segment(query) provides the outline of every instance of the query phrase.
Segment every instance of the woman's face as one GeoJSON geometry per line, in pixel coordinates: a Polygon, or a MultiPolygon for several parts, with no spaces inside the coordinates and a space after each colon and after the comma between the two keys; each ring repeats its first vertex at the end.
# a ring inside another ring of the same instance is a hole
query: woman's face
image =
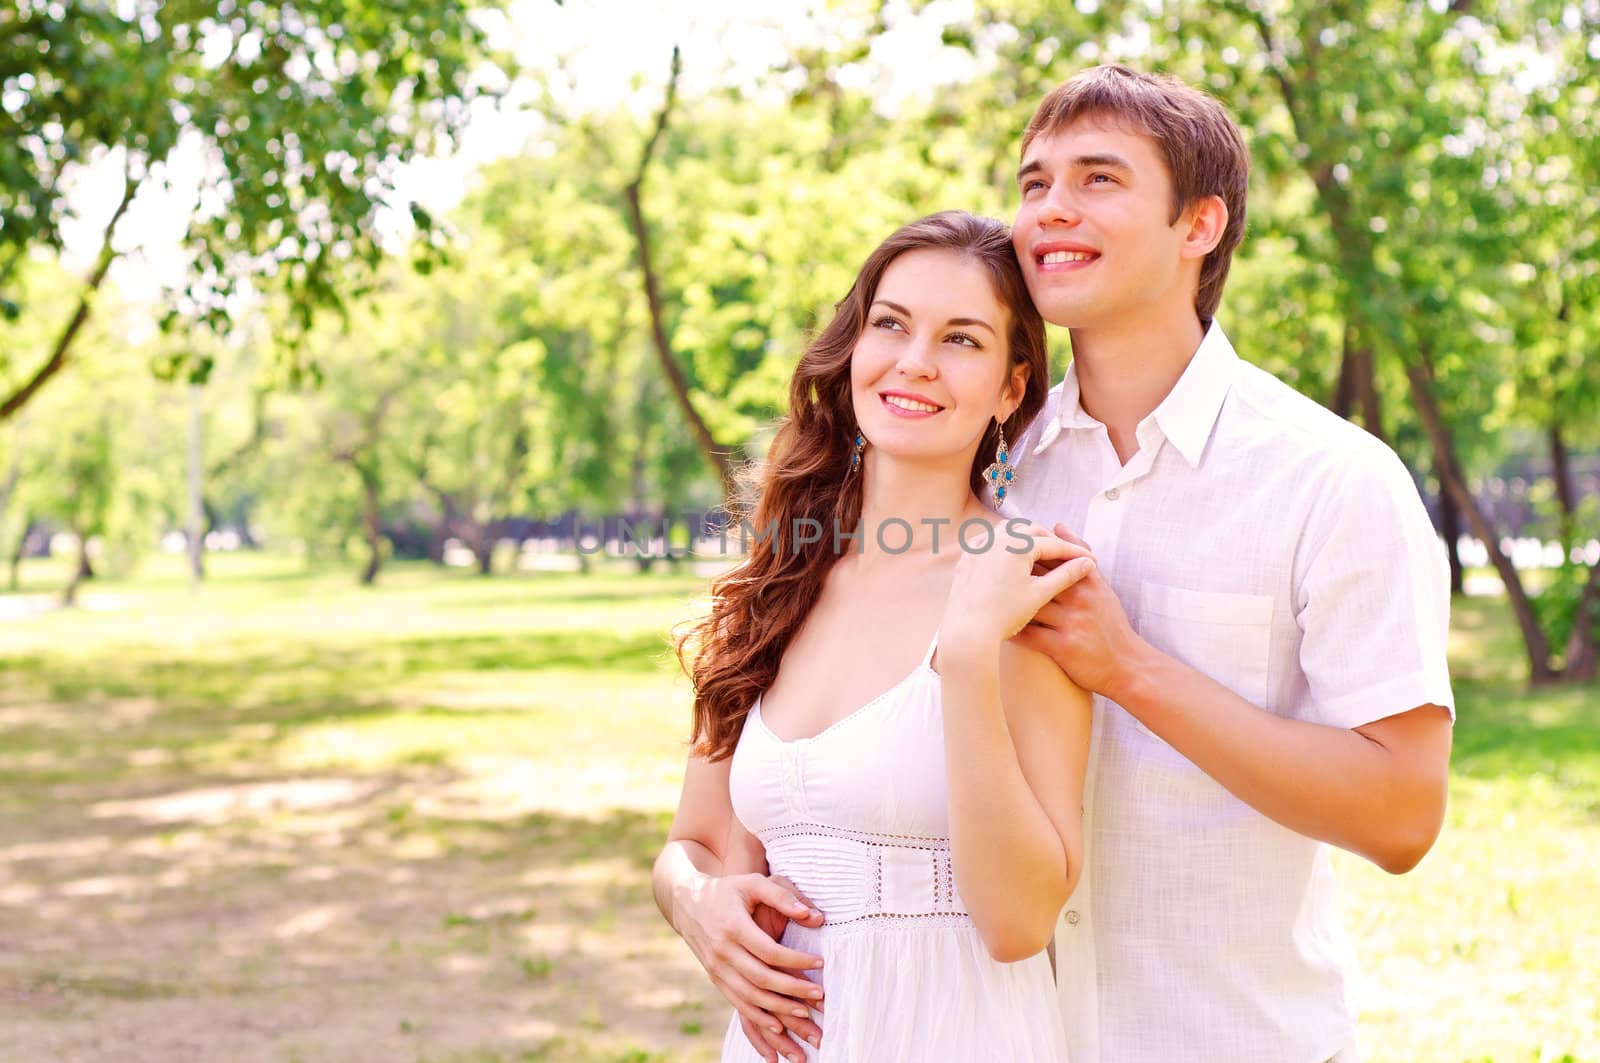
{"type": "Polygon", "coordinates": [[[882,275],[851,361],[852,399],[857,422],[869,443],[884,453],[906,459],[960,458],[967,464],[992,417],[1004,421],[1022,401],[1027,369],[1010,365],[1008,342],[1010,314],[997,298],[984,265],[949,249],[918,249],[897,257],[882,275]]]}

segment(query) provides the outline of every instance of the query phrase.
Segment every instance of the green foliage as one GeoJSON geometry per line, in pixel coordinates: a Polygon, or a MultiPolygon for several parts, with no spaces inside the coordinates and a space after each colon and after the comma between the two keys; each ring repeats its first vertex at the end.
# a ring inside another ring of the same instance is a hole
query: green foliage
{"type": "MultiPolygon", "coordinates": [[[[171,188],[177,171],[197,163],[207,170],[184,239],[193,263],[182,291],[173,294],[167,321],[194,320],[225,332],[242,298],[265,288],[281,293],[300,328],[308,327],[317,308],[334,304],[382,255],[375,223],[381,207],[392,195],[397,164],[453,142],[466,118],[467,102],[481,91],[472,68],[485,51],[484,35],[463,0],[297,0],[293,3],[175,0],[109,5],[88,0],[28,0],[0,11],[0,93],[5,111],[0,139],[0,293],[28,314],[12,283],[16,265],[32,248],[61,248],[65,188],[77,165],[119,152],[131,197],[147,182],[171,188]]],[[[426,249],[433,224],[424,211],[412,210],[426,249]]],[[[15,352],[0,352],[0,379],[15,352]]]]}

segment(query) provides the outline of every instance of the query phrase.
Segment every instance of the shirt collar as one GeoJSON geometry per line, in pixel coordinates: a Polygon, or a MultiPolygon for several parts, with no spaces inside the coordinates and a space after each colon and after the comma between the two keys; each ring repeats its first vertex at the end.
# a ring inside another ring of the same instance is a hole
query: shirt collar
{"type": "MultiPolygon", "coordinates": [[[[1213,320],[1179,380],[1150,416],[1161,431],[1193,468],[1198,465],[1232,382],[1234,368],[1239,358],[1218,324],[1213,320]]],[[[1058,413],[1055,422],[1048,425],[1033,453],[1043,452],[1064,431],[1098,427],[1100,423],[1083,410],[1075,363],[1070,365],[1059,387],[1058,413]]]]}

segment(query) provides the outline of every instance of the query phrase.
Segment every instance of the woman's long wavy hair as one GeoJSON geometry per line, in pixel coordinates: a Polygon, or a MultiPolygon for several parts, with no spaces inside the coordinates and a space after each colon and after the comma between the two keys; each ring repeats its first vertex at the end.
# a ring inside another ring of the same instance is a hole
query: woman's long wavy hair
{"type": "MultiPolygon", "coordinates": [[[[783,653],[820,596],[828,570],[840,555],[833,533],[855,530],[861,516],[865,467],[850,475],[850,460],[857,427],[852,405],[851,358],[883,274],[897,257],[912,250],[935,249],[954,251],[986,266],[997,298],[1010,313],[1008,374],[1018,364],[1028,367],[1023,401],[1003,425],[1008,439],[1015,440],[1043,406],[1049,381],[1044,324],[1032,303],[1005,224],[954,210],[922,218],[897,230],[869,256],[830,322],[807,348],[791,380],[788,415],[780,423],[766,460],[742,472],[742,503],[730,508],[730,516],[750,524],[755,537],[749,558],[713,583],[710,613],[679,637],[676,652],[691,676],[695,692],[692,740],[694,753],[714,761],[731,755],[751,705],[775,680],[783,653]],[[797,545],[796,526],[821,528],[820,542],[797,545]]],[[[1000,431],[992,421],[975,452],[969,481],[975,494],[985,487],[982,472],[993,459],[1000,431]]]]}

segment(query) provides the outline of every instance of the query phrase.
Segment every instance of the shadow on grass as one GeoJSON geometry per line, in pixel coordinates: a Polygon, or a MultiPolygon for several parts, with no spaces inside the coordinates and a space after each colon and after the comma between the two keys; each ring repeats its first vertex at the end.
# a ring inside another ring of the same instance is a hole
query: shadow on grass
{"type": "MultiPolygon", "coordinates": [[[[501,821],[490,806],[428,813],[459,775],[445,770],[313,779],[279,775],[199,779],[177,774],[140,802],[84,802],[0,826],[0,866],[7,888],[1,903],[15,945],[0,962],[0,1019],[9,1021],[13,1005],[50,1000],[56,1023],[85,1022],[115,1002],[118,1028],[157,1054],[169,1036],[160,1007],[177,1006],[219,1018],[208,1046],[216,1058],[254,1058],[296,1036],[310,1038],[322,1058],[416,1058],[416,1052],[573,1050],[580,1058],[636,1049],[684,1051],[726,1019],[710,986],[693,980],[692,960],[658,917],[649,893],[649,868],[666,832],[669,814],[611,810],[588,815],[531,814],[501,821]],[[239,797],[230,804],[194,800],[197,789],[239,797]],[[244,799],[253,792],[279,795],[271,804],[244,799]],[[225,1021],[235,1011],[252,1016],[248,1024],[225,1021]]],[[[96,1018],[83,1035],[111,1030],[96,1018]]]]}
{"type": "Polygon", "coordinates": [[[380,688],[430,672],[487,671],[526,672],[561,669],[640,674],[656,673],[668,662],[670,647],[664,634],[654,632],[622,636],[579,630],[571,631],[368,640],[357,645],[289,643],[265,650],[222,644],[199,656],[98,658],[90,667],[82,661],[42,655],[0,657],[0,683],[11,677],[31,679],[44,685],[44,694],[54,701],[75,702],[94,696],[151,697],[180,704],[228,705],[242,689],[254,685],[285,692],[293,700],[334,693],[333,705],[364,689],[380,688]]]}

